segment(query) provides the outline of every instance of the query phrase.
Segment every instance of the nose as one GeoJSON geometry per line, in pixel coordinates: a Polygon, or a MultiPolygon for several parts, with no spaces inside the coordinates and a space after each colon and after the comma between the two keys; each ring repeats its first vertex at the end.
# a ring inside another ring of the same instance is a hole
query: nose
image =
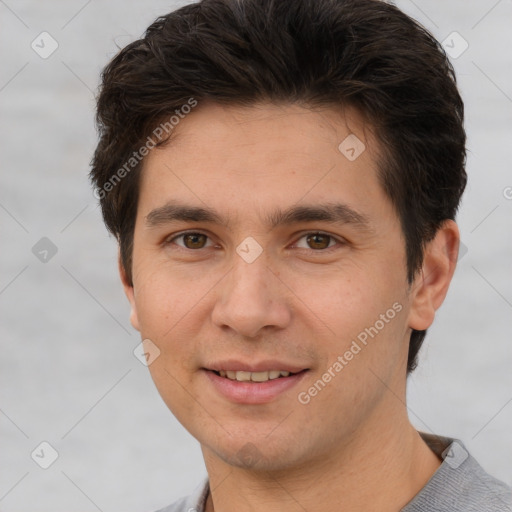
{"type": "Polygon", "coordinates": [[[248,263],[235,254],[233,267],[226,277],[219,284],[217,299],[212,312],[212,320],[214,324],[223,329],[229,328],[241,336],[255,338],[266,328],[284,329],[291,321],[290,295],[289,290],[280,280],[276,271],[269,268],[267,259],[262,255],[252,263],[248,263]]]}

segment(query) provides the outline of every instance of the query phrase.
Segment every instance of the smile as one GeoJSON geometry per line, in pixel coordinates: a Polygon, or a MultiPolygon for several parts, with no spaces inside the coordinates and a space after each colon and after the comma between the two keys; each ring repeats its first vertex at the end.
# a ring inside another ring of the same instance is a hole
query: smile
{"type": "Polygon", "coordinates": [[[276,379],[283,377],[287,377],[293,373],[288,371],[282,370],[275,370],[255,372],[243,371],[220,370],[214,372],[221,377],[242,382],[252,381],[253,382],[263,382],[276,379]]]}
{"type": "Polygon", "coordinates": [[[235,370],[209,370],[203,367],[202,374],[214,392],[231,402],[239,404],[254,405],[271,402],[298,385],[309,372],[309,369],[300,370],[294,367],[292,371],[286,370],[274,370],[262,371],[260,366],[259,371],[235,370]]]}

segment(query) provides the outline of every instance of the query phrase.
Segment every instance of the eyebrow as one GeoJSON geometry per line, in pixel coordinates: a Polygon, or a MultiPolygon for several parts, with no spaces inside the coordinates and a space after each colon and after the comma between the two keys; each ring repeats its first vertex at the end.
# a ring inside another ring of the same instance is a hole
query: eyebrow
{"type": "MultiPolygon", "coordinates": [[[[316,205],[293,206],[286,210],[278,209],[268,215],[265,219],[267,229],[273,229],[279,226],[285,226],[299,223],[321,221],[332,223],[352,225],[362,230],[371,231],[371,223],[367,216],[342,203],[329,203],[316,205]]],[[[148,228],[155,228],[175,221],[211,223],[229,227],[229,220],[209,207],[199,207],[170,202],[154,209],[145,217],[145,223],[148,228]]]]}

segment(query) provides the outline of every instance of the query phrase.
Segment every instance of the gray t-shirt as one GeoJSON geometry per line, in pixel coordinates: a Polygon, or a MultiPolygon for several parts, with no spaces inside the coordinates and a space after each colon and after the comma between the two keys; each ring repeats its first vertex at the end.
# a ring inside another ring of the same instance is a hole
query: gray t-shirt
{"type": "MultiPolygon", "coordinates": [[[[420,432],[421,436],[433,451],[444,460],[423,488],[400,512],[512,512],[512,488],[488,474],[468,452],[461,441],[454,439],[420,432]]],[[[204,512],[205,503],[209,492],[209,482],[206,478],[190,496],[184,498],[165,508],[157,512],[204,512]]]]}

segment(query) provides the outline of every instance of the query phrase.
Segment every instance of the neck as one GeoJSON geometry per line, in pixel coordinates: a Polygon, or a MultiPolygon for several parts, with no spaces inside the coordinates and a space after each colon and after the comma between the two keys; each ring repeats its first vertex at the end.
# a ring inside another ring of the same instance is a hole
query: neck
{"type": "Polygon", "coordinates": [[[211,491],[206,504],[205,512],[250,512],[262,509],[262,504],[267,512],[287,510],[321,510],[325,512],[345,511],[376,510],[383,512],[398,512],[422,489],[442,462],[430,449],[410,423],[404,409],[400,419],[388,411],[387,417],[392,419],[392,425],[387,427],[381,422],[378,428],[361,428],[353,438],[342,446],[319,458],[309,460],[301,466],[279,471],[255,472],[228,465],[203,446],[211,491]]]}

